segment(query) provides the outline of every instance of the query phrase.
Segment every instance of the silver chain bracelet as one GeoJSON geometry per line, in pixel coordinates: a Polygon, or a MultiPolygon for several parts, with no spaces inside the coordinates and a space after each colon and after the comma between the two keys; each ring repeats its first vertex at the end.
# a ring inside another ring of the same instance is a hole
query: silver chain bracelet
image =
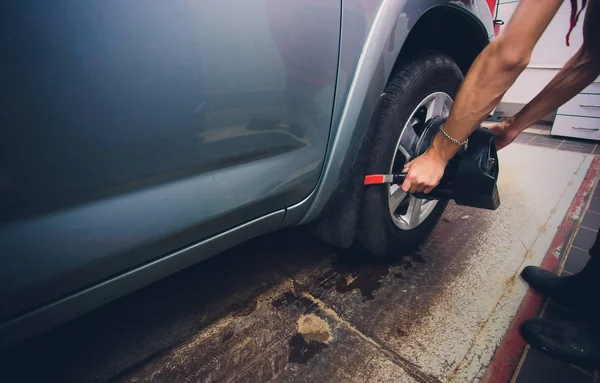
{"type": "Polygon", "coordinates": [[[461,141],[455,139],[449,135],[443,130],[443,126],[439,128],[444,137],[453,143],[459,146],[464,146],[465,151],[466,150],[468,146],[468,138],[465,140],[461,142],[461,141]]]}

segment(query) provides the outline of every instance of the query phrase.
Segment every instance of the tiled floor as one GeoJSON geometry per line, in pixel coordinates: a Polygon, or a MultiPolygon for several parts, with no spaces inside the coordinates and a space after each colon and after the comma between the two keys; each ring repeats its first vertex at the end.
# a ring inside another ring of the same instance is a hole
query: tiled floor
{"type": "MultiPolygon", "coordinates": [[[[582,140],[576,139],[553,136],[550,135],[551,126],[546,125],[537,124],[527,129],[518,136],[515,141],[519,143],[561,150],[600,155],[600,145],[595,141],[582,140]]],[[[487,121],[481,125],[489,127],[496,123],[487,121]]]]}
{"type": "Polygon", "coordinates": [[[521,143],[530,145],[546,147],[561,150],[572,151],[589,154],[600,154],[600,149],[596,142],[592,141],[571,139],[567,139],[560,137],[551,136],[544,132],[533,133],[526,131],[519,135],[515,141],[521,143]]]}
{"type": "MultiPolygon", "coordinates": [[[[510,383],[564,382],[571,383],[600,383],[597,371],[588,371],[557,360],[536,349],[527,346],[521,358],[521,362],[510,383]]],[[[588,249],[593,244],[597,231],[600,227],[600,189],[596,184],[592,199],[577,227],[564,257],[559,268],[560,275],[570,275],[581,271],[589,258],[588,249]]],[[[568,320],[573,318],[573,314],[548,300],[547,299],[541,310],[540,317],[557,320],[568,320]]]]}

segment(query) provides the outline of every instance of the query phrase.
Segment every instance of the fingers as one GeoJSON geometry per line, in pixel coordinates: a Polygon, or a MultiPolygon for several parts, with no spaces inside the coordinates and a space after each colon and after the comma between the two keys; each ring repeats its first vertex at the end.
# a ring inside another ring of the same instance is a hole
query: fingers
{"type": "Polygon", "coordinates": [[[414,193],[421,192],[424,190],[425,186],[422,182],[413,182],[411,186],[411,193],[414,193]]]}
{"type": "Polygon", "coordinates": [[[410,190],[412,186],[411,182],[409,180],[407,176],[401,186],[401,188],[405,193],[410,191],[410,190]]]}
{"type": "Polygon", "coordinates": [[[415,183],[411,184],[410,192],[413,193],[419,192],[418,191],[421,186],[422,185],[417,184],[413,184],[415,183]]]}
{"type": "Polygon", "coordinates": [[[435,181],[433,178],[429,179],[424,179],[417,174],[414,170],[412,172],[409,170],[405,179],[401,186],[401,187],[404,192],[417,193],[422,193],[429,194],[439,183],[439,181],[435,181]]]}
{"type": "Polygon", "coordinates": [[[437,186],[437,182],[435,184],[430,181],[426,182],[424,182],[412,183],[411,192],[412,193],[423,193],[428,194],[437,186]]]}
{"type": "Polygon", "coordinates": [[[409,170],[407,175],[403,183],[402,183],[401,187],[404,192],[417,193],[429,193],[438,184],[431,181],[426,181],[422,180],[415,174],[409,170]]]}
{"type": "Polygon", "coordinates": [[[418,191],[418,189],[422,187],[422,185],[418,180],[416,176],[415,171],[411,171],[410,167],[410,163],[405,166],[405,167],[403,171],[407,173],[407,174],[404,181],[402,185],[402,189],[405,193],[406,192],[414,193],[418,191]]]}
{"type": "Polygon", "coordinates": [[[413,161],[412,161],[405,164],[402,172],[407,174],[404,181],[401,186],[401,188],[405,193],[410,191],[412,184],[410,180],[409,179],[410,169],[410,165],[411,165],[413,161]]]}
{"type": "Polygon", "coordinates": [[[407,174],[401,187],[404,192],[417,193],[430,193],[438,184],[443,175],[446,164],[438,160],[434,157],[425,155],[419,157],[405,165],[403,171],[407,174]]]}

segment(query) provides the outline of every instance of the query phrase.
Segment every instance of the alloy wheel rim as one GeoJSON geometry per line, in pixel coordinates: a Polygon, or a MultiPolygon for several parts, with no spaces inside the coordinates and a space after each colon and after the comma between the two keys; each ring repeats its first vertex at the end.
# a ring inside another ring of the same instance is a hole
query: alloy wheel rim
{"type": "MultiPolygon", "coordinates": [[[[417,141],[422,133],[422,128],[427,120],[435,116],[447,117],[453,104],[452,98],[444,92],[434,92],[423,99],[412,112],[403,128],[397,143],[390,167],[390,173],[400,173],[406,163],[414,159],[417,141]]],[[[424,222],[431,214],[439,201],[435,200],[420,199],[402,191],[399,185],[388,185],[387,191],[388,195],[388,206],[392,220],[399,229],[406,231],[414,229],[424,222]]]]}

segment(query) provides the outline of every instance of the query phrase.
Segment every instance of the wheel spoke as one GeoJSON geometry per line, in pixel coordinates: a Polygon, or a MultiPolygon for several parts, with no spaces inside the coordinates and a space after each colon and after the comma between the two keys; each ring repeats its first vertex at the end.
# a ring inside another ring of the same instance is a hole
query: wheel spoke
{"type": "Polygon", "coordinates": [[[390,193],[389,204],[390,212],[393,216],[398,207],[404,200],[406,196],[406,193],[401,189],[399,185],[391,185],[390,188],[390,193]]]}
{"type": "Polygon", "coordinates": [[[443,117],[447,116],[449,109],[449,104],[448,106],[449,101],[448,97],[444,94],[441,93],[434,96],[432,100],[429,104],[427,108],[426,121],[435,116],[443,116],[443,117]]]}
{"type": "Polygon", "coordinates": [[[399,154],[401,154],[406,160],[406,162],[410,161],[412,157],[412,155],[406,150],[402,144],[400,144],[397,149],[398,149],[399,154]]]}
{"type": "Polygon", "coordinates": [[[409,204],[407,213],[408,223],[409,228],[412,229],[418,226],[420,222],[421,208],[424,201],[415,197],[411,195],[409,198],[409,204]]]}
{"type": "Polygon", "coordinates": [[[411,158],[413,154],[412,151],[407,150],[407,148],[414,148],[416,142],[418,137],[412,125],[408,124],[403,131],[398,147],[398,150],[404,150],[403,154],[408,154],[407,160],[411,158]]]}

